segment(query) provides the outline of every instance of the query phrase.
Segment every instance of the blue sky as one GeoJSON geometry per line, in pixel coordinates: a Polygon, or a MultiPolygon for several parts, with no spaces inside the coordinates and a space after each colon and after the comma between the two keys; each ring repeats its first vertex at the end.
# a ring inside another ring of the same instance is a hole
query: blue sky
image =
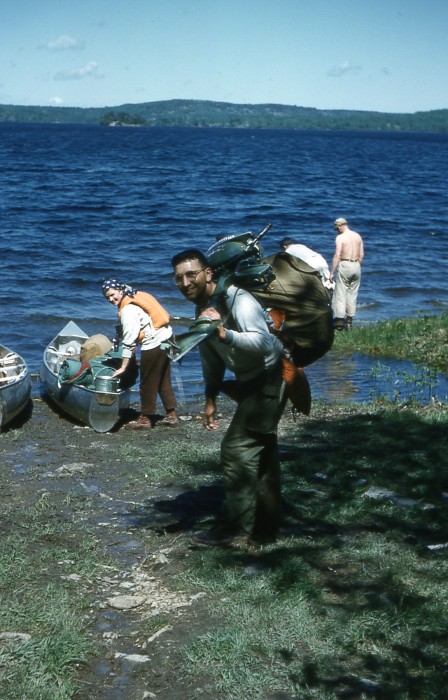
{"type": "Polygon", "coordinates": [[[181,98],[241,103],[276,103],[328,109],[355,109],[388,112],[415,112],[448,107],[448,1],[442,0],[36,0],[3,0],[0,29],[0,104],[99,107],[181,98]]]}

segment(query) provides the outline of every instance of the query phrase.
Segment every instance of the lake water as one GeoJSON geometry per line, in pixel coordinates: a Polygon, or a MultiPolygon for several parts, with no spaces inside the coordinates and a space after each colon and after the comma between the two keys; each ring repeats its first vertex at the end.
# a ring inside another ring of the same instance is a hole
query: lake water
{"type": "MultiPolygon", "coordinates": [[[[180,318],[176,330],[182,330],[194,311],[173,285],[170,257],[182,248],[196,246],[206,250],[218,234],[257,233],[269,222],[273,227],[263,241],[266,255],[277,251],[279,239],[288,235],[322,253],[330,264],[334,246],[333,219],[343,215],[364,238],[366,252],[356,323],[439,313],[448,308],[448,189],[448,134],[397,134],[277,130],[142,128],[114,128],[78,125],[0,124],[0,208],[1,276],[3,287],[1,341],[24,355],[33,374],[39,370],[44,347],[70,318],[88,333],[114,334],[115,311],[101,295],[101,280],[112,275],[154,294],[174,317],[180,318]]],[[[364,357],[340,358],[333,352],[307,370],[315,397],[362,400],[380,387],[379,371],[364,357]]],[[[175,372],[180,394],[190,397],[201,393],[198,353],[190,353],[175,372]]],[[[397,379],[386,369],[385,387],[396,393],[397,379]]],[[[447,398],[446,382],[441,380],[435,391],[439,398],[447,398]]]]}

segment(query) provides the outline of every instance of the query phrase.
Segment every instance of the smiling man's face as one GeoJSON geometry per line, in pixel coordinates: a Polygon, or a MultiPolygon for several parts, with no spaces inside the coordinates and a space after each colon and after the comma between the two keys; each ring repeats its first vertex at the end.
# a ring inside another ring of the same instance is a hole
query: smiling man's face
{"type": "Polygon", "coordinates": [[[212,281],[212,270],[208,267],[202,267],[199,260],[185,260],[174,267],[174,280],[176,285],[183,295],[193,303],[200,304],[208,300],[209,285],[212,281]]]}

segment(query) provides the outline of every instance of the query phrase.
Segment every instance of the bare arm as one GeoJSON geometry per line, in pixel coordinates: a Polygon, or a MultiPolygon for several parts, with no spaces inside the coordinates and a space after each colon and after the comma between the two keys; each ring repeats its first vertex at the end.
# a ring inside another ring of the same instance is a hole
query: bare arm
{"type": "Polygon", "coordinates": [[[361,264],[364,258],[364,247],[362,238],[361,237],[360,243],[359,254],[358,259],[361,264]]]}
{"type": "Polygon", "coordinates": [[[123,375],[128,368],[136,346],[136,340],[138,337],[140,330],[139,314],[137,307],[130,304],[122,311],[121,317],[123,332],[123,345],[122,362],[120,368],[115,371],[113,375],[114,378],[123,375]]]}
{"type": "Polygon", "coordinates": [[[120,376],[125,373],[130,363],[131,359],[126,357],[127,358],[122,358],[122,363],[120,367],[116,370],[112,376],[112,378],[115,378],[120,376]]]}
{"type": "Polygon", "coordinates": [[[333,278],[341,256],[342,246],[342,241],[338,235],[335,240],[335,252],[333,257],[332,266],[330,274],[330,281],[333,282],[333,278]]]}

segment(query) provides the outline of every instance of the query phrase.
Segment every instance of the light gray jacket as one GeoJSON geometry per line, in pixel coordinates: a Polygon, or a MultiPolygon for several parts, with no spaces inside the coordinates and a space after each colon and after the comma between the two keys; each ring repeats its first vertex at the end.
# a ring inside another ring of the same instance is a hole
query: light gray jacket
{"type": "Polygon", "coordinates": [[[283,349],[281,341],[269,331],[269,316],[256,299],[249,292],[230,285],[224,302],[217,305],[212,301],[212,305],[216,306],[223,319],[226,331],[226,341],[222,341],[216,336],[212,336],[199,346],[200,350],[207,397],[216,398],[226,369],[230,370],[239,381],[247,381],[255,378],[265,370],[274,366],[282,355],[283,349]]]}

